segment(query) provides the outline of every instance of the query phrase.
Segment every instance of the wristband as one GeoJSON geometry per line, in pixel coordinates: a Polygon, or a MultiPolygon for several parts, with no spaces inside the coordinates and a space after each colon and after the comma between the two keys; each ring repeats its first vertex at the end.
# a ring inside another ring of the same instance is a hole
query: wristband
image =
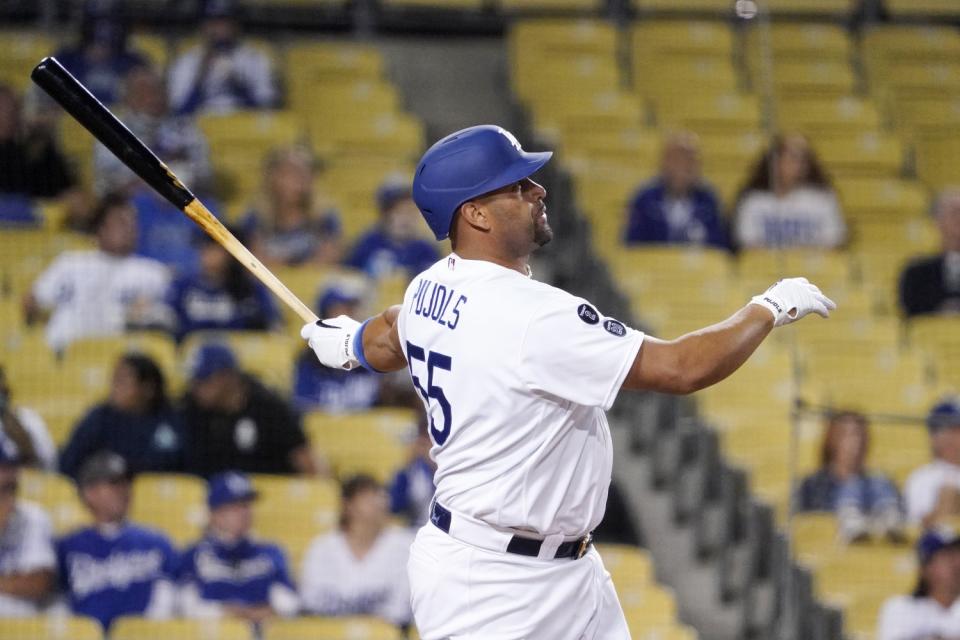
{"type": "Polygon", "coordinates": [[[371,317],[364,321],[357,330],[353,338],[353,347],[354,355],[361,366],[369,371],[376,373],[383,373],[372,366],[366,358],[364,351],[362,336],[366,326],[375,318],[371,317]]]}

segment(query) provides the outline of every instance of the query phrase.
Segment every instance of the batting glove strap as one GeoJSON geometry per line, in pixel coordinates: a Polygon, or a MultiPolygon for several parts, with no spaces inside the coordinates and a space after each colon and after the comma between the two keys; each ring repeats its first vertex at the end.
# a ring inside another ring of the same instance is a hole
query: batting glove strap
{"type": "Polygon", "coordinates": [[[308,345],[314,352],[322,364],[328,367],[349,371],[361,365],[354,351],[354,336],[360,328],[361,324],[345,315],[341,315],[335,318],[319,320],[314,323],[308,323],[301,328],[301,337],[307,341],[308,345]]]}
{"type": "Polygon", "coordinates": [[[750,302],[768,309],[774,317],[774,326],[781,326],[792,323],[811,313],[815,313],[825,318],[829,316],[830,311],[836,309],[836,304],[822,293],[818,287],[802,277],[779,280],[762,294],[753,297],[750,302]]]}

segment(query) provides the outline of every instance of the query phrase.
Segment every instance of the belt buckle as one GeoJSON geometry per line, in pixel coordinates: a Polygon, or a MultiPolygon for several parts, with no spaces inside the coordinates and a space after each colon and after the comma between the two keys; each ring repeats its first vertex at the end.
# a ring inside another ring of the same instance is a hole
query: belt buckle
{"type": "Polygon", "coordinates": [[[582,558],[587,552],[592,542],[592,533],[587,533],[581,540],[580,544],[577,551],[575,558],[578,559],[582,558]]]}

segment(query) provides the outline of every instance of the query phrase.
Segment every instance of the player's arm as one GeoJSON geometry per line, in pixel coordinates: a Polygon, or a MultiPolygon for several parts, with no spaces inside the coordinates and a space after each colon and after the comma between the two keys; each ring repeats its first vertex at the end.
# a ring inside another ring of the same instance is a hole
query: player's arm
{"type": "Polygon", "coordinates": [[[828,317],[835,304],[804,278],[781,280],[725,321],[670,341],[664,341],[649,337],[645,339],[623,384],[626,389],[640,389],[682,394],[692,393],[721,381],[738,369],[752,354],[774,327],[791,323],[810,313],[828,317]]]}
{"type": "Polygon", "coordinates": [[[361,366],[383,373],[400,370],[406,367],[406,359],[400,343],[397,324],[401,306],[395,305],[361,323],[346,316],[323,320],[303,326],[301,336],[306,339],[322,364],[329,367],[348,370],[361,366]]]}

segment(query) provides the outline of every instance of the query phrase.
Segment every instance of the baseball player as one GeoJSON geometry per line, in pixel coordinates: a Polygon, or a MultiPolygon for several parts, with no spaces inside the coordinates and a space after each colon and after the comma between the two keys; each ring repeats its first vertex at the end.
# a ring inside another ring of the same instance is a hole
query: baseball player
{"type": "Polygon", "coordinates": [[[530,177],[550,160],[551,152],[526,153],[513,135],[498,126],[482,125],[455,132],[431,146],[418,164],[412,186],[415,202],[438,240],[450,237],[453,252],[413,279],[401,304],[361,323],[343,316],[306,325],[301,332],[324,365],[348,369],[359,366],[382,372],[407,367],[428,414],[437,487],[430,518],[412,545],[408,568],[415,621],[423,639],[623,639],[630,635],[613,586],[589,534],[600,523],[611,479],[612,445],[605,413],[622,388],[687,394],[723,380],[744,363],[772,329],[814,313],[827,317],[835,304],[803,278],[781,280],[725,321],[668,342],[647,336],[601,313],[589,302],[531,278],[528,262],[532,252],[552,239],[545,202],[546,190],[530,177]]]}

